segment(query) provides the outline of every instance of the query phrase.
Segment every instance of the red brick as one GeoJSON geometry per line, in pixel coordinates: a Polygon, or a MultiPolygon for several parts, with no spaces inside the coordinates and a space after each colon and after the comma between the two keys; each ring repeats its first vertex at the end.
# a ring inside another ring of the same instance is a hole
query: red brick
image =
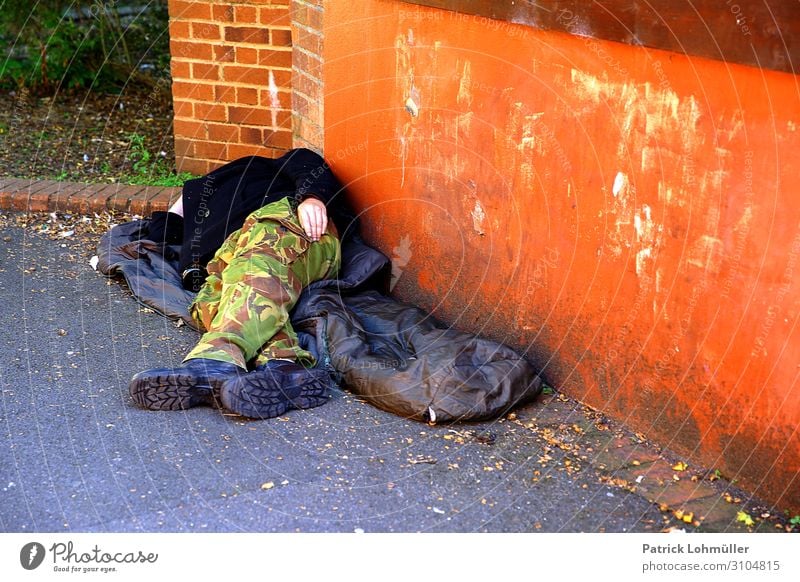
{"type": "Polygon", "coordinates": [[[278,130],[274,131],[266,130],[264,132],[264,145],[277,148],[289,149],[292,145],[292,133],[290,129],[285,130],[278,130]]]}
{"type": "Polygon", "coordinates": [[[294,75],[293,74],[292,85],[294,91],[301,93],[312,98],[314,98],[320,95],[322,90],[322,85],[321,81],[307,75],[301,71],[296,71],[294,75]]]}
{"type": "Polygon", "coordinates": [[[264,129],[257,127],[240,127],[240,140],[242,144],[251,145],[262,145],[264,142],[263,135],[264,129]]]}
{"type": "Polygon", "coordinates": [[[268,71],[265,69],[251,66],[233,65],[225,65],[223,68],[223,77],[225,81],[235,83],[246,83],[256,85],[267,85],[268,81],[268,71]]]}
{"type": "Polygon", "coordinates": [[[196,22],[191,23],[191,30],[192,38],[199,40],[219,40],[221,37],[220,26],[214,23],[196,22]]]}
{"type": "Polygon", "coordinates": [[[195,156],[199,158],[212,159],[226,159],[228,143],[212,142],[198,142],[195,147],[195,156]]]}
{"type": "Polygon", "coordinates": [[[261,147],[250,145],[238,145],[230,144],[228,151],[229,160],[237,159],[245,156],[256,155],[273,158],[279,157],[285,153],[285,149],[261,147]]]}
{"type": "Polygon", "coordinates": [[[173,79],[186,79],[191,78],[191,68],[189,62],[181,61],[174,59],[171,62],[171,75],[173,79]]]}
{"type": "Polygon", "coordinates": [[[196,119],[206,121],[217,121],[228,122],[228,117],[226,107],[223,105],[197,102],[194,106],[195,115],[196,119]]]}
{"type": "Polygon", "coordinates": [[[120,187],[117,183],[113,185],[95,186],[87,189],[69,198],[69,205],[72,210],[83,214],[91,212],[100,212],[107,209],[109,199],[119,191],[120,187]]]}
{"type": "Polygon", "coordinates": [[[292,112],[284,110],[278,110],[276,116],[276,127],[280,129],[284,128],[289,130],[292,126],[292,112]]]}
{"type": "Polygon", "coordinates": [[[268,45],[270,42],[270,33],[269,29],[260,27],[242,27],[226,26],[224,28],[226,41],[251,43],[268,45]]]}
{"type": "Polygon", "coordinates": [[[321,32],[323,24],[323,14],[321,10],[309,9],[308,12],[308,27],[321,32]]]}
{"type": "Polygon", "coordinates": [[[176,134],[174,141],[175,155],[179,157],[194,157],[194,150],[195,140],[190,140],[183,137],[178,137],[176,134]]]}
{"type": "Polygon", "coordinates": [[[211,5],[209,2],[197,1],[173,0],[169,0],[169,13],[171,18],[178,18],[194,20],[195,19],[211,19],[211,5]]]}
{"type": "Polygon", "coordinates": [[[173,122],[173,132],[176,137],[185,137],[191,139],[204,139],[207,137],[206,124],[192,120],[182,119],[175,119],[173,122]]]}
{"type": "Polygon", "coordinates": [[[291,70],[286,70],[274,69],[272,71],[275,83],[278,88],[283,88],[292,89],[292,84],[293,76],[291,70]]]}
{"type": "Polygon", "coordinates": [[[234,7],[229,3],[215,3],[212,7],[212,14],[213,20],[220,22],[232,22],[234,19],[234,7]]]}
{"type": "Polygon", "coordinates": [[[188,172],[199,177],[206,174],[212,169],[212,164],[207,160],[200,160],[192,158],[180,158],[176,160],[176,170],[179,172],[188,172]]]}
{"type": "Polygon", "coordinates": [[[254,88],[242,87],[237,87],[236,92],[236,102],[240,104],[257,105],[259,101],[259,97],[258,90],[254,88]]]}
{"type": "Polygon", "coordinates": [[[148,215],[155,211],[167,211],[171,206],[180,196],[182,192],[182,188],[178,187],[172,188],[165,188],[147,201],[145,210],[145,214],[148,215]]]}
{"type": "Polygon", "coordinates": [[[215,101],[222,103],[236,103],[236,97],[235,95],[236,89],[234,86],[222,84],[215,85],[215,101]]]}
{"type": "Polygon", "coordinates": [[[265,109],[252,107],[238,107],[231,106],[229,110],[230,119],[231,123],[269,126],[272,122],[271,112],[265,109]]]}
{"type": "Polygon", "coordinates": [[[214,46],[213,50],[214,54],[215,61],[222,62],[232,62],[236,60],[236,48],[232,46],[220,45],[222,46],[214,46]]]}
{"type": "Polygon", "coordinates": [[[136,194],[130,196],[130,201],[128,207],[128,211],[133,214],[140,215],[145,215],[146,213],[148,200],[161,190],[161,187],[147,186],[149,187],[145,187],[136,194]]]}
{"type": "Polygon", "coordinates": [[[214,86],[210,84],[206,84],[194,82],[180,81],[175,80],[172,85],[173,98],[185,98],[197,100],[210,101],[214,101],[214,86]]]}
{"type": "Polygon", "coordinates": [[[17,179],[6,178],[0,186],[0,208],[6,210],[12,209],[14,199],[19,195],[16,193],[30,183],[27,181],[17,179]]]}
{"type": "Polygon", "coordinates": [[[186,21],[171,20],[169,24],[169,38],[177,40],[188,40],[192,38],[191,29],[191,24],[186,21]]]}
{"type": "Polygon", "coordinates": [[[209,141],[226,142],[239,142],[239,127],[236,125],[225,124],[209,123],[207,126],[207,138],[209,141]]]}
{"type": "Polygon", "coordinates": [[[292,35],[290,30],[276,29],[272,29],[270,32],[270,43],[274,46],[292,46],[292,35]]]}
{"type": "Polygon", "coordinates": [[[249,47],[237,47],[236,54],[236,62],[243,65],[254,64],[258,64],[258,56],[259,50],[255,48],[249,47]]]}
{"type": "Polygon", "coordinates": [[[294,2],[290,10],[292,23],[302,26],[309,27],[309,14],[310,8],[298,2],[294,2]]]}
{"type": "MultiPolygon", "coordinates": [[[[291,110],[291,93],[287,91],[277,91],[276,93],[278,104],[277,109],[291,110]]],[[[273,96],[268,89],[260,89],[260,102],[263,108],[273,108],[273,96]]]]}
{"type": "Polygon", "coordinates": [[[109,210],[116,210],[120,212],[127,212],[132,199],[140,193],[144,188],[144,186],[125,186],[121,184],[118,184],[119,187],[114,190],[105,203],[109,210]]]}
{"type": "Polygon", "coordinates": [[[206,43],[170,40],[170,52],[173,58],[188,58],[211,61],[213,57],[212,45],[206,43]]]}
{"type": "Polygon", "coordinates": [[[289,9],[281,7],[271,6],[260,8],[260,21],[262,24],[276,26],[291,26],[291,17],[289,9]]]}
{"type": "Polygon", "coordinates": [[[173,113],[176,118],[180,117],[187,118],[192,118],[194,114],[193,113],[193,103],[188,101],[174,100],[173,105],[173,113]]]}
{"type": "MultiPolygon", "coordinates": [[[[322,50],[322,40],[321,35],[310,32],[304,29],[297,29],[297,35],[295,45],[317,55],[321,54],[322,50]]],[[[279,31],[272,31],[274,33],[279,31]]],[[[279,44],[274,42],[273,42],[273,44],[279,44]]]]}
{"type": "Polygon", "coordinates": [[[293,52],[293,65],[295,68],[308,74],[317,76],[321,75],[322,64],[321,60],[318,56],[310,54],[302,50],[295,49],[293,52]]]}
{"type": "Polygon", "coordinates": [[[295,131],[295,135],[299,138],[316,146],[322,146],[323,129],[317,124],[309,121],[309,120],[298,117],[295,131]]]}
{"type": "Polygon", "coordinates": [[[274,67],[291,68],[293,60],[292,55],[292,51],[288,50],[260,49],[258,52],[258,64],[260,65],[274,67]]]}
{"type": "Polygon", "coordinates": [[[215,81],[219,80],[219,72],[220,68],[219,65],[204,63],[192,63],[192,78],[196,80],[210,80],[215,81]]]}
{"type": "Polygon", "coordinates": [[[25,186],[14,193],[10,199],[10,205],[11,209],[19,211],[41,211],[34,209],[43,207],[46,209],[54,184],[57,185],[57,182],[41,180],[30,180],[25,186]]]}
{"type": "Polygon", "coordinates": [[[31,194],[27,200],[27,210],[31,212],[44,212],[48,211],[50,198],[51,198],[51,192],[47,190],[33,194],[31,194]]]}
{"type": "Polygon", "coordinates": [[[310,98],[298,92],[294,92],[292,98],[292,109],[302,116],[317,120],[321,120],[321,105],[319,100],[317,99],[310,98]]]}
{"type": "Polygon", "coordinates": [[[98,185],[92,184],[82,184],[73,182],[71,183],[62,183],[62,187],[60,188],[50,196],[50,210],[58,211],[79,212],[88,205],[85,200],[96,190],[103,187],[102,183],[98,185]]]}
{"type": "Polygon", "coordinates": [[[234,9],[234,22],[242,24],[258,24],[258,12],[256,7],[252,6],[243,6],[237,5],[234,9]]]}

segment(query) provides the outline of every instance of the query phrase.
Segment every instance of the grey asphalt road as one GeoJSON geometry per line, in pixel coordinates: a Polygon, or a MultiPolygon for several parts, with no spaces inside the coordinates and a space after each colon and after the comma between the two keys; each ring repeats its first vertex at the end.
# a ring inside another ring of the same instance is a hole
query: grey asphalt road
{"type": "Polygon", "coordinates": [[[652,502],[602,481],[590,464],[570,468],[562,451],[525,426],[576,422],[569,403],[550,395],[517,411],[516,418],[471,425],[431,426],[384,413],[345,391],[336,391],[326,405],[265,421],[252,421],[208,407],[179,412],[150,412],[133,406],[126,387],[131,376],[142,369],[178,364],[199,335],[140,307],[119,281],[108,281],[88,265],[96,241],[72,237],[52,239],[7,222],[0,229],[0,306],[3,322],[0,332],[0,529],[4,532],[528,532],[659,531],[671,522],[652,502]]]}

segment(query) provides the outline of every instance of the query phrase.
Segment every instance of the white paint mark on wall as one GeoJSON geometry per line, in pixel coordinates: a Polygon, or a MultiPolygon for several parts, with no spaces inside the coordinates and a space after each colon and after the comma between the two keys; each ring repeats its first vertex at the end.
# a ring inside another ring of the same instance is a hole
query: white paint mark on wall
{"type": "Polygon", "coordinates": [[[460,79],[457,97],[457,103],[471,107],[473,99],[472,92],[471,61],[465,61],[460,79]]]}
{"type": "Polygon", "coordinates": [[[473,228],[477,234],[483,236],[485,233],[483,228],[483,224],[486,218],[486,215],[481,205],[479,200],[475,200],[475,205],[471,213],[473,224],[473,228]]]}
{"type": "Polygon", "coordinates": [[[412,117],[418,117],[421,99],[421,95],[416,87],[412,86],[410,94],[405,103],[405,107],[406,109],[412,117]]]}
{"type": "Polygon", "coordinates": [[[278,93],[278,89],[275,80],[273,70],[269,69],[268,85],[268,89],[270,97],[271,117],[272,127],[277,127],[277,112],[280,107],[280,101],[278,93]]]}
{"type": "Polygon", "coordinates": [[[717,274],[720,270],[723,253],[723,246],[722,241],[718,238],[707,235],[702,235],[692,244],[687,254],[687,264],[701,268],[708,273],[717,274]]]}
{"type": "Polygon", "coordinates": [[[647,247],[642,249],[637,252],[636,257],[636,263],[635,267],[637,276],[640,277],[644,273],[645,267],[645,263],[651,256],[651,248],[647,247]]]}
{"type": "Polygon", "coordinates": [[[654,224],[651,217],[651,208],[646,204],[642,206],[642,212],[636,211],[634,218],[634,227],[637,237],[637,241],[641,242],[650,243],[654,241],[654,224]]]}
{"type": "Polygon", "coordinates": [[[593,76],[576,69],[571,69],[571,82],[579,88],[582,98],[598,103],[600,103],[601,85],[598,79],[593,76]]]}
{"type": "Polygon", "coordinates": [[[471,128],[472,121],[474,116],[474,113],[470,111],[459,115],[457,118],[457,129],[459,133],[463,133],[467,136],[469,135],[471,128]]]}
{"type": "Polygon", "coordinates": [[[408,142],[404,136],[400,136],[400,146],[401,168],[401,189],[404,185],[406,164],[406,159],[408,155],[408,142]]]}
{"type": "Polygon", "coordinates": [[[619,171],[615,177],[614,182],[612,188],[612,193],[616,198],[622,190],[627,184],[627,178],[625,174],[619,171]]]}

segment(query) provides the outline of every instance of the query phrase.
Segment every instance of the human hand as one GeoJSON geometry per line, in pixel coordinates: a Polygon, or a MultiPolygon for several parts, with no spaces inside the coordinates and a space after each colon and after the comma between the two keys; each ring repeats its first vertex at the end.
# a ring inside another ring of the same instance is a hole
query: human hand
{"type": "Polygon", "coordinates": [[[298,218],[307,236],[314,241],[318,241],[322,235],[326,232],[328,219],[326,206],[323,202],[313,197],[309,197],[299,204],[297,210],[298,218]]]}

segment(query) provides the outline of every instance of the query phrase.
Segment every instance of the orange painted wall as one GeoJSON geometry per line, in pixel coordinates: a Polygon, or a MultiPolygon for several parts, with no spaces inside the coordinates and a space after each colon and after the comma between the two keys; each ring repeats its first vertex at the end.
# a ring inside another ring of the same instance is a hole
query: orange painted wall
{"type": "Polygon", "coordinates": [[[554,386],[628,424],[659,443],[738,480],[742,486],[785,507],[800,508],[800,422],[798,298],[800,243],[800,82],[792,75],[578,37],[390,1],[355,0],[325,4],[325,155],[348,185],[366,217],[367,237],[396,261],[394,294],[430,310],[453,325],[506,342],[524,351],[554,386]]]}

